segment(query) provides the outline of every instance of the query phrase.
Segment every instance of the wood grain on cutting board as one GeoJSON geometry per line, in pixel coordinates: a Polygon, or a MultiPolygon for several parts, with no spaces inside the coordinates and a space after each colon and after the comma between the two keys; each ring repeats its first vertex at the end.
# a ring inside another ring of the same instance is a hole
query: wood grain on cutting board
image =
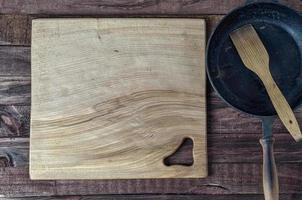
{"type": "Polygon", "coordinates": [[[205,25],[203,19],[116,19],[38,19],[32,21],[32,94],[30,156],[30,174],[32,179],[115,179],[138,178],[184,178],[189,177],[198,178],[207,176],[205,82],[204,52],[205,48],[205,25]],[[163,160],[177,149],[185,138],[190,138],[194,141],[193,154],[194,162],[192,166],[184,166],[180,165],[166,166],[163,160]]]}

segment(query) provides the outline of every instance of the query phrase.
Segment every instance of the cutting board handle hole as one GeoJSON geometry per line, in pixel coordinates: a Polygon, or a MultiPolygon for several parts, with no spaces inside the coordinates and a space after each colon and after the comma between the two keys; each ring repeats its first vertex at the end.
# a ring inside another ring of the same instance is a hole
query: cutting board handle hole
{"type": "Polygon", "coordinates": [[[163,161],[164,165],[169,166],[178,165],[187,166],[191,166],[194,164],[193,151],[193,145],[194,147],[193,140],[190,138],[184,138],[182,142],[174,152],[170,155],[165,158],[164,159],[163,161]]]}

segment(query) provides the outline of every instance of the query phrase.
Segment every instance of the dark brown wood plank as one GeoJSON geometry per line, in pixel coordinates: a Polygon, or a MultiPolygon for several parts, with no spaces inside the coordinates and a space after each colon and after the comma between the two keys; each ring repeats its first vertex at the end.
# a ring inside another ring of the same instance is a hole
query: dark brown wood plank
{"type": "Polygon", "coordinates": [[[5,197],[10,196],[16,196],[20,197],[25,196],[42,196],[40,195],[48,196],[56,194],[55,181],[30,181],[29,178],[28,172],[28,168],[13,168],[7,167],[9,168],[0,168],[0,194],[5,197]]]}
{"type": "Polygon", "coordinates": [[[4,137],[25,137],[29,135],[30,117],[30,106],[17,106],[11,105],[7,106],[3,105],[0,105],[0,140],[4,137]]]}
{"type": "Polygon", "coordinates": [[[31,21],[29,16],[25,15],[0,15],[0,45],[22,45],[26,44],[23,42],[30,43],[31,25],[31,21]]]}
{"type": "Polygon", "coordinates": [[[29,138],[0,138],[0,159],[3,163],[2,167],[11,167],[28,166],[29,160],[29,138]]]}
{"type": "Polygon", "coordinates": [[[0,59],[1,63],[0,68],[0,105],[30,105],[30,70],[31,72],[30,63],[30,48],[26,47],[20,47],[0,46],[0,59]]]}
{"type": "MultiPolygon", "coordinates": [[[[91,194],[100,193],[107,191],[111,194],[129,194],[150,193],[189,194],[257,194],[262,193],[262,187],[261,168],[260,164],[209,164],[209,177],[204,179],[187,179],[145,180],[126,180],[116,181],[112,180],[104,181],[57,181],[57,194],[82,194],[80,193],[91,194]]],[[[287,165],[281,164],[278,166],[280,185],[280,193],[301,193],[301,164],[295,164],[287,165]]]]}
{"type": "MultiPolygon", "coordinates": [[[[264,199],[263,195],[89,195],[85,196],[66,196],[38,197],[4,198],[0,198],[0,200],[56,200],[264,200],[264,199]]],[[[302,195],[296,194],[298,195],[292,194],[281,194],[280,197],[281,200],[300,200],[302,199],[302,195]]]]}
{"type": "MultiPolygon", "coordinates": [[[[2,78],[11,77],[16,79],[19,78],[30,78],[31,71],[30,62],[30,48],[28,47],[3,46],[2,46],[0,46],[0,59],[1,63],[0,68],[0,78],[2,78]]],[[[0,21],[1,23],[1,18],[0,21]]]]}
{"type": "MultiPolygon", "coordinates": [[[[105,180],[61,181],[29,181],[28,168],[10,167],[0,169],[0,194],[13,197],[51,195],[85,195],[108,194],[262,194],[261,177],[261,168],[260,163],[251,164],[235,163],[223,164],[209,164],[210,176],[204,179],[158,179],[136,180],[105,180]]],[[[301,188],[302,180],[302,175],[301,164],[278,164],[280,186],[280,194],[302,194],[301,188]]]]}
{"type": "MultiPolygon", "coordinates": [[[[26,14],[65,14],[69,15],[80,14],[90,15],[94,14],[101,15],[147,15],[157,15],[161,14],[170,15],[214,14],[226,14],[235,7],[243,5],[246,1],[244,0],[230,0],[226,1],[214,0],[126,0],[122,1],[118,0],[92,0],[88,1],[76,0],[65,1],[55,0],[50,1],[46,0],[38,0],[40,1],[32,0],[13,0],[15,1],[7,0],[1,0],[0,3],[1,6],[0,13],[7,14],[13,14],[17,13],[26,14]]],[[[300,0],[280,0],[280,2],[288,5],[296,9],[302,9],[300,0]]]]}

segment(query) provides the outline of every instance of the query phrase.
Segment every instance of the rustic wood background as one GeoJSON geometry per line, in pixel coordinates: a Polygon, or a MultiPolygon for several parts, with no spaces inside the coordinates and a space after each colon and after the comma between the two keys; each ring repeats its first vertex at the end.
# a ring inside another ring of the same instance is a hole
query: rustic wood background
{"type": "MultiPolygon", "coordinates": [[[[208,133],[209,177],[205,179],[121,180],[109,180],[97,181],[93,180],[81,181],[29,181],[28,166],[30,99],[31,70],[30,65],[31,19],[45,17],[184,17],[205,18],[207,22],[207,32],[209,36],[215,26],[225,14],[234,8],[244,4],[246,0],[102,0],[11,0],[0,0],[0,199],[66,199],[70,200],[87,199],[116,199],[120,200],[133,199],[160,199],[183,200],[196,199],[234,200],[238,199],[255,200],[263,199],[262,192],[261,164],[262,160],[261,146],[258,141],[261,136],[261,124],[259,120],[230,108],[208,86],[208,133]]],[[[279,173],[281,200],[302,199],[302,143],[296,143],[287,132],[280,122],[276,120],[273,131],[276,138],[275,153],[279,173]]],[[[183,163],[190,162],[191,156],[191,143],[187,142],[181,149],[169,162],[173,163],[183,163]]],[[[280,0],[280,2],[302,12],[302,0],[280,0]]],[[[295,112],[298,120],[302,125],[302,107],[295,112]]]]}

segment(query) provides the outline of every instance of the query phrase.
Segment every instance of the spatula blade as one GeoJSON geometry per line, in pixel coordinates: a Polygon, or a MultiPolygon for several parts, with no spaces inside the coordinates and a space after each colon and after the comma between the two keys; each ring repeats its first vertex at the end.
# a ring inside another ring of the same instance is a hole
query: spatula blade
{"type": "Polygon", "coordinates": [[[266,49],[258,35],[256,31],[252,25],[246,25],[234,31],[230,34],[231,39],[237,50],[242,60],[246,67],[253,71],[257,74],[263,72],[263,70],[269,70],[267,69],[262,69],[269,66],[269,55],[266,49]]]}

